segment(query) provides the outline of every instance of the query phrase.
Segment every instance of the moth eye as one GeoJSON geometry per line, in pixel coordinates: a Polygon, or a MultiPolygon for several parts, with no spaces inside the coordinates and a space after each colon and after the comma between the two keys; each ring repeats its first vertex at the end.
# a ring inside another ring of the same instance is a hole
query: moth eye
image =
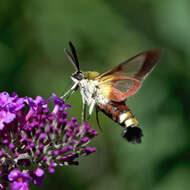
{"type": "Polygon", "coordinates": [[[77,80],[81,80],[85,78],[84,77],[83,73],[79,72],[76,73],[71,76],[77,79],[77,80]]]}

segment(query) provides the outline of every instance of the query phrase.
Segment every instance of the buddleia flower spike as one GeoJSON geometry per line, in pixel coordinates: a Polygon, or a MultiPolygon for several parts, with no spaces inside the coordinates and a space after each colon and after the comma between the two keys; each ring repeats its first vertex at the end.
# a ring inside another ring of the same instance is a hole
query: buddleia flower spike
{"type": "Polygon", "coordinates": [[[7,92],[2,92],[0,95],[0,189],[5,189],[10,185],[10,190],[28,190],[31,182],[39,186],[42,186],[46,170],[50,173],[54,173],[56,166],[61,165],[78,165],[78,157],[86,156],[96,151],[95,148],[87,146],[91,139],[97,135],[97,132],[86,123],[79,125],[75,117],[70,120],[68,118],[68,114],[67,109],[72,107],[68,104],[65,104],[63,100],[53,94],[49,99],[45,100],[42,97],[38,96],[34,99],[27,97],[20,98],[15,92],[11,97],[7,92]],[[53,102],[54,106],[52,110],[49,107],[49,103],[53,102]]]}

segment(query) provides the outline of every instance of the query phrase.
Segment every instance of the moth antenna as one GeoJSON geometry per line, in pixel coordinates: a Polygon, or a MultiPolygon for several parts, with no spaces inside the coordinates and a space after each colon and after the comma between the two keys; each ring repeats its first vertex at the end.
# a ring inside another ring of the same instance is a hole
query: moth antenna
{"type": "Polygon", "coordinates": [[[64,49],[64,52],[70,61],[73,65],[76,70],[79,71],[80,71],[79,67],[76,63],[74,59],[67,49],[64,49]]]}
{"type": "Polygon", "coordinates": [[[71,41],[69,41],[69,45],[74,58],[74,61],[76,65],[78,71],[80,71],[80,68],[78,59],[75,47],[74,46],[71,41]]]}

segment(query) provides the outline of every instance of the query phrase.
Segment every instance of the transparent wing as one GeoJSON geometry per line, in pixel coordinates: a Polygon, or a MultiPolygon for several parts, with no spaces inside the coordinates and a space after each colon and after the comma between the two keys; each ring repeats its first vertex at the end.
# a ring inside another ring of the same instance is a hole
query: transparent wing
{"type": "Polygon", "coordinates": [[[100,84],[100,90],[105,96],[113,101],[117,101],[117,102],[125,100],[129,97],[133,95],[138,91],[140,87],[142,82],[145,78],[153,69],[156,63],[160,56],[160,50],[155,50],[151,51],[148,51],[140,54],[122,63],[116,67],[100,75],[95,79],[98,80],[100,84]]]}

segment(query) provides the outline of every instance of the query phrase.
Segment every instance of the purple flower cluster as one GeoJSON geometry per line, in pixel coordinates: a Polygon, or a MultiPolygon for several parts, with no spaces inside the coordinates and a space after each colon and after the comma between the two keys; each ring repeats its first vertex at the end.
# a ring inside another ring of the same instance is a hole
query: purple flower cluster
{"type": "Polygon", "coordinates": [[[6,92],[2,92],[0,95],[0,189],[6,189],[10,183],[10,190],[29,190],[28,184],[31,182],[41,187],[44,177],[44,169],[48,169],[49,173],[53,173],[57,165],[78,165],[78,161],[76,159],[80,156],[85,156],[96,151],[96,149],[87,146],[90,140],[98,134],[94,129],[90,127],[88,123],[78,124],[75,117],[68,121],[67,114],[68,116],[67,108],[71,108],[71,106],[67,104],[61,99],[54,94],[49,99],[44,100],[39,96],[34,99],[27,97],[19,98],[17,94],[10,95],[6,92]],[[54,106],[51,112],[47,105],[52,102],[54,106]],[[30,170],[31,166],[36,170],[30,170]]]}

